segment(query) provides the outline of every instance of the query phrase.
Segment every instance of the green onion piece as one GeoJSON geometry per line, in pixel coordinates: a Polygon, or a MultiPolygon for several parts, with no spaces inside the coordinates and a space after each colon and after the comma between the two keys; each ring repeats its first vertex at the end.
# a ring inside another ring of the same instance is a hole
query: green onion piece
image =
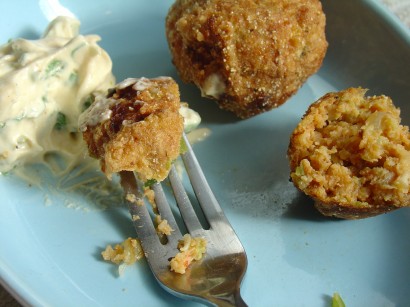
{"type": "Polygon", "coordinates": [[[62,71],[64,69],[65,65],[63,61],[57,59],[53,59],[48,65],[45,71],[46,78],[48,78],[56,75],[62,71]]]}
{"type": "Polygon", "coordinates": [[[66,127],[67,123],[67,119],[65,114],[58,111],[56,121],[54,128],[57,130],[62,130],[66,127]]]}
{"type": "Polygon", "coordinates": [[[144,184],[144,187],[149,187],[158,182],[156,181],[158,180],[152,179],[147,180],[144,184]]]}
{"type": "Polygon", "coordinates": [[[69,76],[68,81],[69,84],[73,86],[77,83],[78,78],[78,74],[76,72],[72,72],[69,76]]]}
{"type": "Polygon", "coordinates": [[[81,111],[84,111],[89,108],[94,101],[95,100],[95,96],[92,94],[90,94],[84,102],[83,105],[83,110],[81,111]]]}
{"type": "Polygon", "coordinates": [[[335,293],[333,294],[332,303],[332,307],[345,307],[345,304],[342,299],[340,295],[338,294],[340,293],[335,293]]]}
{"type": "Polygon", "coordinates": [[[180,154],[183,154],[187,152],[188,150],[187,144],[185,142],[183,138],[181,138],[180,143],[180,154]]]}
{"type": "Polygon", "coordinates": [[[86,43],[83,43],[74,48],[71,52],[71,57],[74,57],[77,51],[86,45],[84,44],[86,43]]]}

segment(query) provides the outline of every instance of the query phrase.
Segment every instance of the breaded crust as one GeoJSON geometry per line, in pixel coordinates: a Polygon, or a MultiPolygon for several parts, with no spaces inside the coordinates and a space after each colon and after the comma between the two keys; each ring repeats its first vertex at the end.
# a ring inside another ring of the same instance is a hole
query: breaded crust
{"type": "Polygon", "coordinates": [[[317,209],[324,215],[350,219],[369,217],[410,205],[410,135],[408,127],[400,124],[400,110],[394,106],[392,100],[385,96],[365,97],[366,89],[350,88],[340,92],[329,93],[311,105],[291,136],[288,152],[292,180],[296,187],[314,199],[317,209]]]}
{"type": "Polygon", "coordinates": [[[180,105],[178,85],[170,78],[164,77],[153,79],[126,79],[121,83],[105,98],[97,98],[84,117],[82,126],[83,137],[88,145],[89,155],[101,160],[101,167],[107,176],[120,171],[135,171],[143,181],[154,179],[160,182],[167,176],[173,160],[177,158],[180,152],[180,145],[183,129],[183,119],[179,112],[180,105]]]}
{"type": "Polygon", "coordinates": [[[250,117],[279,106],[298,90],[308,77],[317,71],[321,65],[328,46],[325,36],[325,17],[319,0],[241,0],[235,1],[213,0],[177,0],[170,9],[166,19],[166,33],[173,61],[183,82],[192,82],[200,88],[204,96],[216,99],[220,107],[233,112],[241,118],[250,117]]]}

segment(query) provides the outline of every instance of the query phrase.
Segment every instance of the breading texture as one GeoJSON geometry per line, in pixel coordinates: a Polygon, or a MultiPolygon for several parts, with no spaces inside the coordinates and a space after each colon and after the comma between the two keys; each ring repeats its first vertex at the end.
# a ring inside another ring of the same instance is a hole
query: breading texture
{"type": "Polygon", "coordinates": [[[234,112],[238,117],[247,118],[272,109],[282,104],[301,87],[307,78],[318,70],[322,63],[328,45],[325,36],[325,17],[319,0],[240,0],[236,1],[214,0],[177,0],[169,10],[166,20],[166,34],[173,61],[183,82],[192,82],[198,86],[204,96],[216,99],[221,108],[234,112]]]}
{"type": "Polygon", "coordinates": [[[312,104],[292,134],[288,150],[291,172],[291,178],[296,187],[314,199],[317,209],[326,216],[353,219],[373,216],[410,205],[410,138],[409,127],[401,125],[400,110],[394,106],[392,100],[385,96],[365,97],[366,89],[350,88],[343,91],[328,94],[312,104]]]}
{"type": "Polygon", "coordinates": [[[84,139],[88,145],[89,153],[92,157],[100,159],[103,172],[110,177],[112,173],[123,171],[135,171],[142,181],[153,180],[162,181],[168,174],[172,161],[178,157],[180,152],[180,146],[183,130],[183,118],[179,113],[180,103],[178,86],[172,78],[164,77],[152,79],[143,78],[137,79],[126,79],[104,98],[97,98],[90,108],[88,116],[84,121],[82,130],[84,139]]]}

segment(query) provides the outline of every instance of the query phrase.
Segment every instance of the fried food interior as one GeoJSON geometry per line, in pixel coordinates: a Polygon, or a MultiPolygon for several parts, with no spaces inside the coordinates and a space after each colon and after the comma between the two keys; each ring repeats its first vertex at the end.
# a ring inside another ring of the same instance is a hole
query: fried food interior
{"type": "Polygon", "coordinates": [[[325,215],[352,219],[372,216],[410,205],[410,140],[409,127],[401,125],[400,110],[394,106],[392,100],[385,96],[365,97],[366,89],[350,88],[340,92],[328,94],[312,104],[292,134],[288,150],[291,172],[291,178],[297,188],[314,199],[317,209],[325,215]]]}
{"type": "Polygon", "coordinates": [[[178,86],[172,78],[166,77],[160,77],[152,79],[142,78],[137,79],[133,78],[126,79],[120,83],[105,97],[97,97],[92,105],[80,118],[82,132],[91,156],[100,160],[102,171],[109,177],[114,173],[122,171],[134,171],[142,181],[154,180],[161,181],[168,175],[172,161],[178,157],[180,152],[180,143],[183,131],[183,117],[179,114],[180,103],[178,86]]]}

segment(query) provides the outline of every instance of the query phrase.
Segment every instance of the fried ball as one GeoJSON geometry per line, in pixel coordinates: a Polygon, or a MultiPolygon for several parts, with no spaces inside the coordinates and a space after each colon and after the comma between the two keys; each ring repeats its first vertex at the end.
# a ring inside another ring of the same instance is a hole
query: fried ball
{"type": "Polygon", "coordinates": [[[402,207],[410,205],[410,135],[408,127],[400,124],[400,110],[394,106],[392,100],[385,96],[365,97],[366,90],[361,88],[350,88],[343,91],[327,94],[312,104],[292,134],[288,151],[292,180],[296,187],[315,200],[315,206],[323,215],[351,219],[370,217],[402,207]]]}
{"type": "Polygon", "coordinates": [[[325,17],[319,0],[240,0],[236,1],[214,0],[177,0],[169,10],[166,20],[166,34],[173,61],[182,80],[187,83],[192,82],[200,88],[202,95],[216,100],[221,108],[234,112],[239,118],[247,118],[272,109],[282,104],[301,87],[308,77],[317,71],[321,65],[328,46],[325,36],[325,17]]]}
{"type": "Polygon", "coordinates": [[[179,114],[180,103],[178,86],[173,79],[166,77],[152,79],[142,78],[137,79],[129,78],[120,83],[105,97],[97,97],[94,102],[80,118],[80,126],[83,133],[83,137],[87,144],[90,156],[100,159],[102,171],[109,177],[114,173],[122,171],[135,171],[143,181],[151,180],[162,181],[168,174],[172,161],[178,157],[180,152],[180,143],[183,131],[183,117],[179,114]]]}

